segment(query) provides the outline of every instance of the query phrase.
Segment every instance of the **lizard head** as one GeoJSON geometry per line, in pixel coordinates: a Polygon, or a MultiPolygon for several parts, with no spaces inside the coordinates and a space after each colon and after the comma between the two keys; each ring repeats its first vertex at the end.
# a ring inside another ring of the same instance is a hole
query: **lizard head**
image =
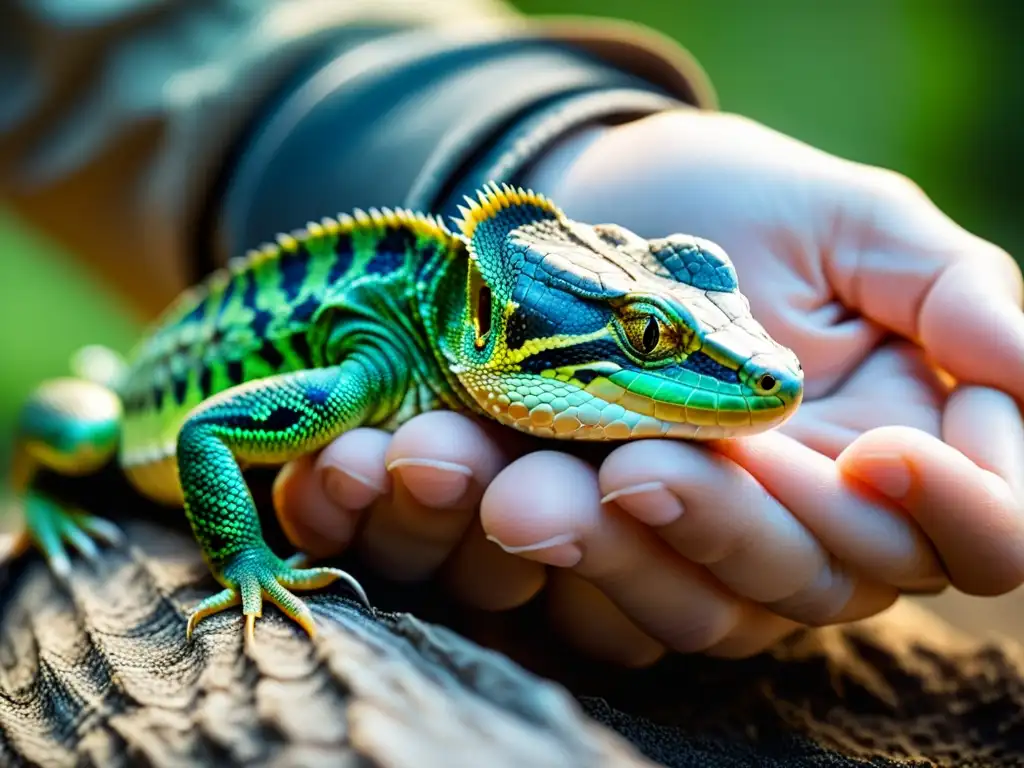
{"type": "Polygon", "coordinates": [[[775,341],[752,315],[730,259],[721,248],[707,240],[681,235],[648,240],[616,225],[587,225],[568,219],[550,200],[526,190],[490,185],[463,209],[458,225],[469,255],[460,320],[450,324],[444,346],[449,365],[477,406],[502,423],[530,433],[567,439],[614,440],[656,436],[707,439],[737,437],[776,428],[790,417],[803,399],[803,372],[795,354],[775,341]]]}

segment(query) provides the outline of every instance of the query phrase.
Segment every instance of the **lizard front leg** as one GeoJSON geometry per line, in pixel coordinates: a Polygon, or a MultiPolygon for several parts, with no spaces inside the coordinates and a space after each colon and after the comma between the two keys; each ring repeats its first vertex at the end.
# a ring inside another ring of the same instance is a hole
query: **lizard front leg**
{"type": "Polygon", "coordinates": [[[346,572],[331,568],[297,568],[298,556],[282,561],[265,544],[258,514],[239,464],[280,464],[320,448],[336,436],[381,414],[389,401],[394,402],[400,385],[391,366],[366,356],[349,358],[335,367],[294,372],[242,384],[212,398],[194,411],[180,430],[177,445],[177,461],[187,517],[212,573],[226,589],[201,602],[188,620],[188,637],[202,618],[241,603],[246,620],[246,639],[252,642],[256,618],[261,616],[264,595],[312,635],[315,627],[307,605],[292,594],[290,589],[316,589],[341,578],[367,603],[362,587],[346,572]]]}

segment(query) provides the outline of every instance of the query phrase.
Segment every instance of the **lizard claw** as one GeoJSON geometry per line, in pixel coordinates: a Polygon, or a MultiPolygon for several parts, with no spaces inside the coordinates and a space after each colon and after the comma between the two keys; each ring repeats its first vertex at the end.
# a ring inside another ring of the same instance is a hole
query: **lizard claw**
{"type": "Polygon", "coordinates": [[[264,597],[274,604],[287,616],[298,624],[311,637],[315,637],[316,627],[312,613],[304,602],[288,589],[311,590],[326,586],[336,581],[344,581],[365,606],[369,607],[369,600],[361,585],[349,574],[339,569],[326,567],[296,568],[295,564],[306,562],[305,556],[297,555],[283,561],[264,547],[244,551],[237,554],[223,570],[221,580],[228,588],[203,600],[193,611],[188,621],[187,636],[190,640],[196,626],[203,618],[241,604],[245,622],[245,638],[247,647],[253,645],[255,637],[255,621],[262,616],[264,597]]]}
{"type": "Polygon", "coordinates": [[[100,553],[94,538],[115,546],[123,543],[124,538],[118,527],[109,521],[89,514],[81,510],[68,508],[42,494],[32,492],[24,497],[24,507],[27,530],[25,535],[31,539],[42,553],[55,577],[64,584],[68,584],[72,567],[65,545],[70,545],[93,566],[99,561],[100,553]]]}

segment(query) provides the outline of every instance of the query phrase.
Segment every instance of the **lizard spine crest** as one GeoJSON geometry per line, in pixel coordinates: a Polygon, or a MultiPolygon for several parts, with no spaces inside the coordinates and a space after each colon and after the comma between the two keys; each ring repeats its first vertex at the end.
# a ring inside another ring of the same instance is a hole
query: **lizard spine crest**
{"type": "Polygon", "coordinates": [[[564,219],[564,214],[559,207],[544,195],[521,187],[513,187],[507,184],[498,185],[492,181],[477,193],[478,200],[465,196],[466,206],[457,206],[461,217],[454,220],[466,240],[472,239],[478,225],[494,217],[506,209],[526,205],[532,205],[559,220],[564,219]]]}
{"type": "Polygon", "coordinates": [[[204,280],[184,290],[168,309],[157,325],[164,325],[167,320],[200,303],[211,293],[221,290],[233,279],[266,262],[299,252],[304,245],[313,245],[326,239],[347,236],[368,225],[386,229],[406,227],[414,234],[444,240],[452,240],[455,236],[439,217],[405,208],[372,207],[365,209],[356,208],[352,212],[323,217],[319,222],[311,220],[302,228],[278,234],[274,241],[268,241],[230,259],[225,266],[213,272],[204,280]]]}

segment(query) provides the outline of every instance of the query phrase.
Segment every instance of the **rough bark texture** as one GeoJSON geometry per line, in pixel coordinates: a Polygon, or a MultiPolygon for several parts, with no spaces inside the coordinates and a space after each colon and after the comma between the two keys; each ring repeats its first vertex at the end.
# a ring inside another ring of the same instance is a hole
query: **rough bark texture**
{"type": "Polygon", "coordinates": [[[321,631],[312,643],[270,606],[257,628],[257,648],[243,651],[241,618],[235,611],[205,620],[192,644],[185,643],[185,614],[213,585],[186,530],[168,522],[127,521],[128,547],[107,552],[97,569],[79,565],[70,593],[58,587],[34,555],[14,563],[0,576],[0,764],[84,765],[477,766],[753,766],[1024,765],[1024,653],[1018,646],[969,640],[909,603],[869,622],[804,634],[762,656],[739,663],[678,656],[645,671],[614,670],[577,658],[547,634],[537,605],[497,617],[467,616],[422,587],[389,588],[360,573],[379,607],[407,607],[501,648],[562,683],[557,685],[526,672],[502,654],[483,649],[450,630],[389,609],[367,614],[341,591],[326,590],[309,598],[321,631]]]}

